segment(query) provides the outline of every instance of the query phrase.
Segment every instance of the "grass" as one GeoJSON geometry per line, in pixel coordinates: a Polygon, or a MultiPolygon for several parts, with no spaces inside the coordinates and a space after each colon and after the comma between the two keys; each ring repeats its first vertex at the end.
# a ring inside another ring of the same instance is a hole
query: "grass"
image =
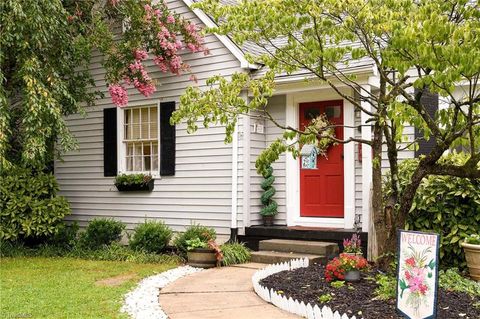
{"type": "Polygon", "coordinates": [[[18,257],[14,258],[1,258],[0,263],[0,318],[128,318],[119,312],[123,299],[123,295],[134,287],[141,278],[173,268],[178,265],[173,261],[159,264],[143,264],[119,261],[99,261],[70,258],[18,257]],[[116,286],[99,285],[96,281],[120,275],[127,275],[131,278],[116,286]]]}

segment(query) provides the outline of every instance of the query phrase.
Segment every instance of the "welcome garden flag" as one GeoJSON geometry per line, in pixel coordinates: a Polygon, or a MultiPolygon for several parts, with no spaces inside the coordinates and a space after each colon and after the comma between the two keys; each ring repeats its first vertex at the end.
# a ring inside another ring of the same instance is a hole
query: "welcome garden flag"
{"type": "Polygon", "coordinates": [[[398,280],[397,289],[397,310],[409,319],[417,319],[436,318],[436,313],[438,282],[439,236],[438,234],[400,230],[398,238],[398,261],[397,276],[398,280]]]}

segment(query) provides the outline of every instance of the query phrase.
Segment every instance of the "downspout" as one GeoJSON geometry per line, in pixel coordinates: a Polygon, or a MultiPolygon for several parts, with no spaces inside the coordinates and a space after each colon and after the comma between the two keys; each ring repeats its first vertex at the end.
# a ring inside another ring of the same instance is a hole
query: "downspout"
{"type": "Polygon", "coordinates": [[[235,129],[233,133],[232,140],[232,175],[231,200],[232,198],[231,205],[231,220],[230,235],[229,242],[233,242],[237,241],[238,229],[237,221],[238,201],[238,121],[235,126],[235,129]]]}

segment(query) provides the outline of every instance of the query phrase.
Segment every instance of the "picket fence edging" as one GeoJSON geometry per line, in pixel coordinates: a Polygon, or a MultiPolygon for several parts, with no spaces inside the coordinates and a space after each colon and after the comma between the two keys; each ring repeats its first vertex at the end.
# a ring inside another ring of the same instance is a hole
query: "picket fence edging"
{"type": "Polygon", "coordinates": [[[278,294],[272,289],[268,289],[260,284],[261,280],[269,276],[282,271],[289,271],[301,268],[305,268],[309,266],[309,258],[299,258],[287,262],[269,265],[262,269],[256,271],[252,277],[252,282],[254,290],[259,297],[268,302],[285,311],[310,319],[356,319],[355,315],[351,317],[345,314],[341,314],[337,311],[334,313],[330,307],[324,306],[321,308],[317,305],[312,306],[310,303],[305,304],[303,301],[294,300],[278,294]]]}

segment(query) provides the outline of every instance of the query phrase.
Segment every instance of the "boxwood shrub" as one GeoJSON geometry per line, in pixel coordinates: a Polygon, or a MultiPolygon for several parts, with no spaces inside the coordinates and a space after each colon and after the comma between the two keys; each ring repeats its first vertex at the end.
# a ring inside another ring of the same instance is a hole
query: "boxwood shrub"
{"type": "Polygon", "coordinates": [[[96,218],[89,222],[87,227],[84,232],[80,234],[79,243],[82,248],[86,248],[94,250],[112,244],[112,243],[120,241],[122,233],[125,228],[125,224],[119,221],[113,219],[103,218],[96,218]]]}
{"type": "Polygon", "coordinates": [[[31,238],[48,237],[56,233],[59,227],[63,226],[63,218],[70,213],[70,206],[65,198],[57,195],[59,188],[54,176],[50,173],[46,173],[28,168],[13,166],[7,169],[4,167],[0,174],[0,240],[19,240],[31,238]]]}
{"type": "MultiPolygon", "coordinates": [[[[407,220],[406,228],[411,230],[426,231],[433,231],[441,235],[440,250],[440,257],[442,266],[465,268],[466,263],[461,243],[469,235],[478,233],[480,226],[480,180],[460,178],[449,176],[440,176],[432,175],[423,179],[414,199],[412,207],[407,220]]],[[[414,170],[418,164],[418,160],[414,159],[402,162],[399,167],[400,186],[402,190],[409,182],[414,170]]],[[[458,165],[464,163],[467,159],[466,155],[453,153],[444,157],[442,161],[458,165]]],[[[390,191],[389,182],[387,177],[386,195],[388,196],[390,191]]]]}
{"type": "Polygon", "coordinates": [[[155,253],[159,253],[163,252],[168,244],[172,237],[172,231],[164,222],[160,221],[146,221],[142,224],[139,224],[134,230],[133,234],[129,241],[130,247],[135,250],[142,250],[146,252],[155,253]]]}

